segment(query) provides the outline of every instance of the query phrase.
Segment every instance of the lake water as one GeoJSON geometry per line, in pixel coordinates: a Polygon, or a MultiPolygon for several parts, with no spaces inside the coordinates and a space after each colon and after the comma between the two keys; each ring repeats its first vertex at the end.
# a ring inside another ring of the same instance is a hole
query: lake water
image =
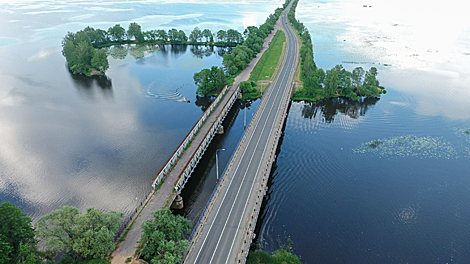
{"type": "Polygon", "coordinates": [[[468,223],[470,219],[470,134],[470,24],[463,12],[463,1],[423,3],[403,1],[299,1],[298,18],[305,23],[313,38],[316,62],[319,66],[328,69],[339,63],[349,70],[359,66],[367,69],[373,66],[378,68],[380,81],[389,91],[378,101],[353,102],[338,100],[314,103],[292,102],[282,142],[261,217],[257,227],[259,236],[268,250],[277,249],[279,239],[286,244],[289,237],[294,243],[294,251],[307,263],[466,263],[470,257],[470,227],[468,223]],[[437,14],[450,20],[436,19],[437,14]]]}
{"type": "MultiPolygon", "coordinates": [[[[233,28],[242,32],[245,25],[260,24],[281,2],[263,1],[254,3],[231,1],[218,1],[206,4],[171,1],[146,2],[138,1],[71,1],[67,2],[47,1],[23,1],[7,0],[0,5],[0,198],[17,205],[34,220],[64,205],[72,205],[84,210],[89,207],[124,212],[128,218],[150,191],[152,180],[202,114],[209,100],[196,100],[196,87],[192,78],[194,73],[211,66],[221,66],[221,50],[186,46],[158,46],[146,50],[133,46],[113,47],[110,51],[110,67],[105,78],[87,78],[71,75],[66,68],[65,59],[61,54],[61,39],[69,31],[74,32],[88,26],[106,29],[118,23],[126,27],[133,20],[143,26],[143,30],[176,28],[185,30],[188,35],[195,26],[216,30],[233,28]]],[[[222,162],[230,157],[231,153],[220,153],[222,162]]]]}
{"type": "MultiPolygon", "coordinates": [[[[465,263],[470,257],[469,199],[470,195],[470,114],[470,28],[463,1],[431,2],[424,5],[407,1],[366,1],[346,0],[326,1],[300,0],[297,13],[312,34],[316,63],[326,69],[342,63],[349,71],[358,66],[379,68],[378,78],[388,92],[379,100],[348,101],[336,100],[314,103],[292,102],[257,231],[267,250],[278,249],[277,239],[294,241],[294,251],[306,263],[465,263]]],[[[217,52],[201,59],[191,48],[159,47],[145,51],[134,47],[114,48],[108,78],[80,78],[70,75],[60,52],[60,41],[67,31],[76,31],[88,26],[105,29],[117,23],[126,26],[133,21],[140,23],[144,30],[175,27],[189,32],[196,26],[213,30],[233,28],[243,32],[244,26],[261,23],[283,1],[157,1],[74,1],[64,2],[48,1],[6,0],[0,7],[0,198],[14,203],[35,219],[63,205],[74,205],[83,210],[89,207],[133,213],[150,189],[150,182],[200,116],[207,102],[196,100],[192,75],[202,68],[222,64],[217,52]]],[[[216,137],[183,193],[187,207],[183,213],[195,222],[215,184],[215,151],[219,148],[219,172],[223,170],[243,132],[244,107],[239,101],[226,120],[227,134],[216,137]]],[[[246,112],[248,122],[259,101],[254,101],[246,112]]]]}

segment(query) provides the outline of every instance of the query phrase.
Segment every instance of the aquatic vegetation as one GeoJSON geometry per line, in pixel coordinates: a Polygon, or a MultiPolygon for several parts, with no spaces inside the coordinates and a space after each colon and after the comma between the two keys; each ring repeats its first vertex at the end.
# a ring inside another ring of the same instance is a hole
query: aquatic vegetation
{"type": "Polygon", "coordinates": [[[470,128],[459,128],[461,129],[454,128],[454,131],[457,136],[465,138],[465,139],[469,144],[470,142],[470,128]]]}
{"type": "Polygon", "coordinates": [[[411,135],[401,136],[375,140],[361,144],[360,146],[352,150],[355,153],[363,153],[370,152],[375,153],[381,156],[393,156],[406,157],[408,156],[422,158],[458,158],[458,152],[451,143],[444,141],[439,138],[427,136],[418,136],[409,134],[411,135]]]}

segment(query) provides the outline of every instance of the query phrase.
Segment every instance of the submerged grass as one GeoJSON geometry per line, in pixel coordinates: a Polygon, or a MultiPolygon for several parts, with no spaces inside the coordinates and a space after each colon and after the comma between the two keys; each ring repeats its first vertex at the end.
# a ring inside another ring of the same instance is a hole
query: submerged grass
{"type": "Polygon", "coordinates": [[[276,251],[271,255],[268,253],[261,250],[259,250],[251,251],[248,256],[246,264],[277,264],[281,263],[290,264],[299,264],[301,263],[298,257],[293,254],[290,252],[284,249],[280,249],[276,251]]]}
{"type": "Polygon", "coordinates": [[[368,152],[375,153],[381,156],[388,156],[409,157],[407,156],[422,158],[459,158],[458,152],[452,144],[439,138],[427,136],[418,136],[410,134],[411,135],[393,137],[384,139],[375,140],[361,144],[360,146],[352,150],[355,153],[364,153],[368,152]]]}

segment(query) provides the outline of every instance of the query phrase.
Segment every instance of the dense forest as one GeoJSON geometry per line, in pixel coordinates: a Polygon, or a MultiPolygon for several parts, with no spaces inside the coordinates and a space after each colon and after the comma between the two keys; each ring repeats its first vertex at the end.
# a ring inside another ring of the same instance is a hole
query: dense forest
{"type": "Polygon", "coordinates": [[[104,75],[105,71],[109,68],[106,51],[101,48],[122,44],[147,44],[151,45],[160,44],[182,44],[203,45],[220,46],[224,47],[233,46],[243,43],[245,39],[241,33],[234,29],[224,30],[220,30],[214,33],[207,29],[200,30],[197,26],[190,34],[189,39],[184,31],[173,28],[167,31],[162,29],[158,30],[142,31],[141,26],[134,22],[130,23],[127,30],[118,24],[106,30],[96,29],[89,27],[75,33],[69,32],[64,38],[62,42],[62,53],[66,58],[69,69],[73,74],[96,75],[104,75]]]}
{"type": "Polygon", "coordinates": [[[307,28],[295,18],[295,9],[299,0],[295,0],[291,9],[288,14],[289,21],[300,37],[302,44],[300,52],[301,68],[300,80],[303,81],[303,88],[296,90],[293,95],[293,100],[304,100],[315,101],[320,99],[337,97],[341,96],[353,99],[358,99],[361,97],[380,97],[381,94],[387,92],[380,85],[376,77],[378,73],[377,68],[373,67],[366,71],[361,67],[357,67],[351,72],[344,69],[342,65],[338,65],[331,69],[325,72],[322,68],[318,68],[314,60],[313,47],[312,40],[307,28]]]}

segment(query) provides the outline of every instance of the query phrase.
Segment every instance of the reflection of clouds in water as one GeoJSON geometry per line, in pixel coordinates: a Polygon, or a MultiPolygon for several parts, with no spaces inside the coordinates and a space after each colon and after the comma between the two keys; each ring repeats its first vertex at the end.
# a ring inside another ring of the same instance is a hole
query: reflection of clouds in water
{"type": "Polygon", "coordinates": [[[401,106],[403,107],[407,107],[411,105],[409,103],[394,101],[392,101],[388,103],[391,103],[389,104],[401,106]]]}
{"type": "Polygon", "coordinates": [[[35,54],[28,58],[28,62],[32,62],[39,61],[45,59],[53,54],[61,51],[63,49],[60,47],[56,48],[50,49],[45,49],[35,54]]]}
{"type": "Polygon", "coordinates": [[[455,63],[435,64],[433,68],[408,69],[404,70],[393,69],[390,71],[382,71],[379,75],[382,84],[389,84],[394,89],[413,96],[415,101],[414,105],[417,112],[422,115],[429,116],[437,116],[441,115],[451,119],[470,119],[470,89],[468,89],[468,83],[470,83],[470,75],[466,75],[463,71],[468,69],[463,65],[467,62],[470,63],[470,59],[455,63]]]}
{"type": "Polygon", "coordinates": [[[135,9],[131,8],[126,9],[120,8],[113,8],[99,7],[93,6],[95,7],[88,7],[84,9],[92,11],[109,12],[124,12],[135,11],[135,9]]]}
{"type": "MultiPolygon", "coordinates": [[[[131,99],[128,106],[121,102],[114,104],[84,104],[78,112],[76,107],[64,107],[70,104],[82,105],[81,101],[56,101],[52,98],[39,97],[32,100],[33,96],[28,96],[23,102],[19,101],[7,108],[3,106],[0,115],[0,165],[1,170],[0,185],[0,192],[12,197],[21,197],[22,203],[34,209],[31,216],[36,218],[63,205],[74,205],[82,209],[93,207],[108,210],[131,212],[135,207],[135,197],[129,197],[128,193],[136,193],[136,191],[126,189],[136,187],[127,183],[138,166],[126,161],[131,160],[138,161],[142,151],[141,140],[134,132],[139,125],[139,119],[131,99]],[[76,120],[83,123],[83,129],[77,129],[76,120]],[[15,109],[9,118],[2,116],[11,111],[8,109],[15,109]],[[54,118],[50,118],[49,113],[54,111],[54,118]],[[49,104],[48,108],[42,107],[49,104]]],[[[126,77],[117,76],[118,83],[131,87],[140,87],[139,81],[126,77]]],[[[0,104],[4,106],[16,93],[13,88],[10,92],[0,89],[0,104]]],[[[145,196],[149,191],[144,183],[141,193],[145,196]]],[[[118,97],[129,96],[128,91],[120,93],[118,97]]],[[[15,83],[13,78],[9,83],[15,83]]]]}
{"type": "MultiPolygon", "coordinates": [[[[458,46],[458,40],[469,27],[468,23],[464,23],[467,19],[467,14],[460,8],[461,1],[452,0],[444,5],[440,2],[434,2],[424,5],[419,2],[391,1],[373,2],[372,7],[363,8],[362,2],[358,1],[336,4],[322,5],[322,14],[324,9],[328,9],[325,15],[316,16],[315,23],[339,23],[344,24],[342,32],[337,35],[337,39],[345,42],[345,47],[360,53],[367,52],[366,56],[373,54],[376,60],[406,68],[426,65],[427,63],[440,61],[442,62],[455,60],[457,49],[466,49],[462,46],[458,46]],[[436,19],[436,15],[450,18],[444,20],[436,19]],[[416,10],[420,10],[417,14],[416,10]]],[[[310,14],[307,10],[299,11],[301,20],[303,15],[310,14]]],[[[317,7],[317,3],[309,5],[317,7]]]]}
{"type": "Polygon", "coordinates": [[[69,10],[50,10],[46,11],[38,11],[26,12],[22,14],[29,15],[40,15],[54,13],[71,13],[75,11],[69,10]]]}
{"type": "Polygon", "coordinates": [[[332,66],[345,61],[353,63],[368,62],[363,64],[388,65],[393,67],[379,67],[379,79],[384,86],[411,95],[414,99],[414,106],[419,115],[436,116],[440,115],[453,119],[470,119],[470,90],[467,85],[470,81],[470,56],[464,54],[470,54],[470,27],[466,8],[462,8],[462,1],[451,0],[445,4],[439,2],[421,3],[402,0],[396,1],[382,1],[371,3],[371,7],[363,7],[364,2],[357,0],[343,2],[317,3],[301,1],[297,13],[300,20],[304,22],[311,32],[316,52],[323,54],[332,54],[326,63],[332,66]],[[436,14],[450,19],[436,19],[436,14]]]}
{"type": "Polygon", "coordinates": [[[3,46],[11,45],[16,44],[20,42],[20,40],[15,38],[6,38],[0,37],[0,47],[3,46]]]}
{"type": "Polygon", "coordinates": [[[95,14],[87,14],[83,15],[80,15],[68,18],[68,20],[74,21],[79,20],[89,19],[90,18],[95,16],[95,14]]]}

